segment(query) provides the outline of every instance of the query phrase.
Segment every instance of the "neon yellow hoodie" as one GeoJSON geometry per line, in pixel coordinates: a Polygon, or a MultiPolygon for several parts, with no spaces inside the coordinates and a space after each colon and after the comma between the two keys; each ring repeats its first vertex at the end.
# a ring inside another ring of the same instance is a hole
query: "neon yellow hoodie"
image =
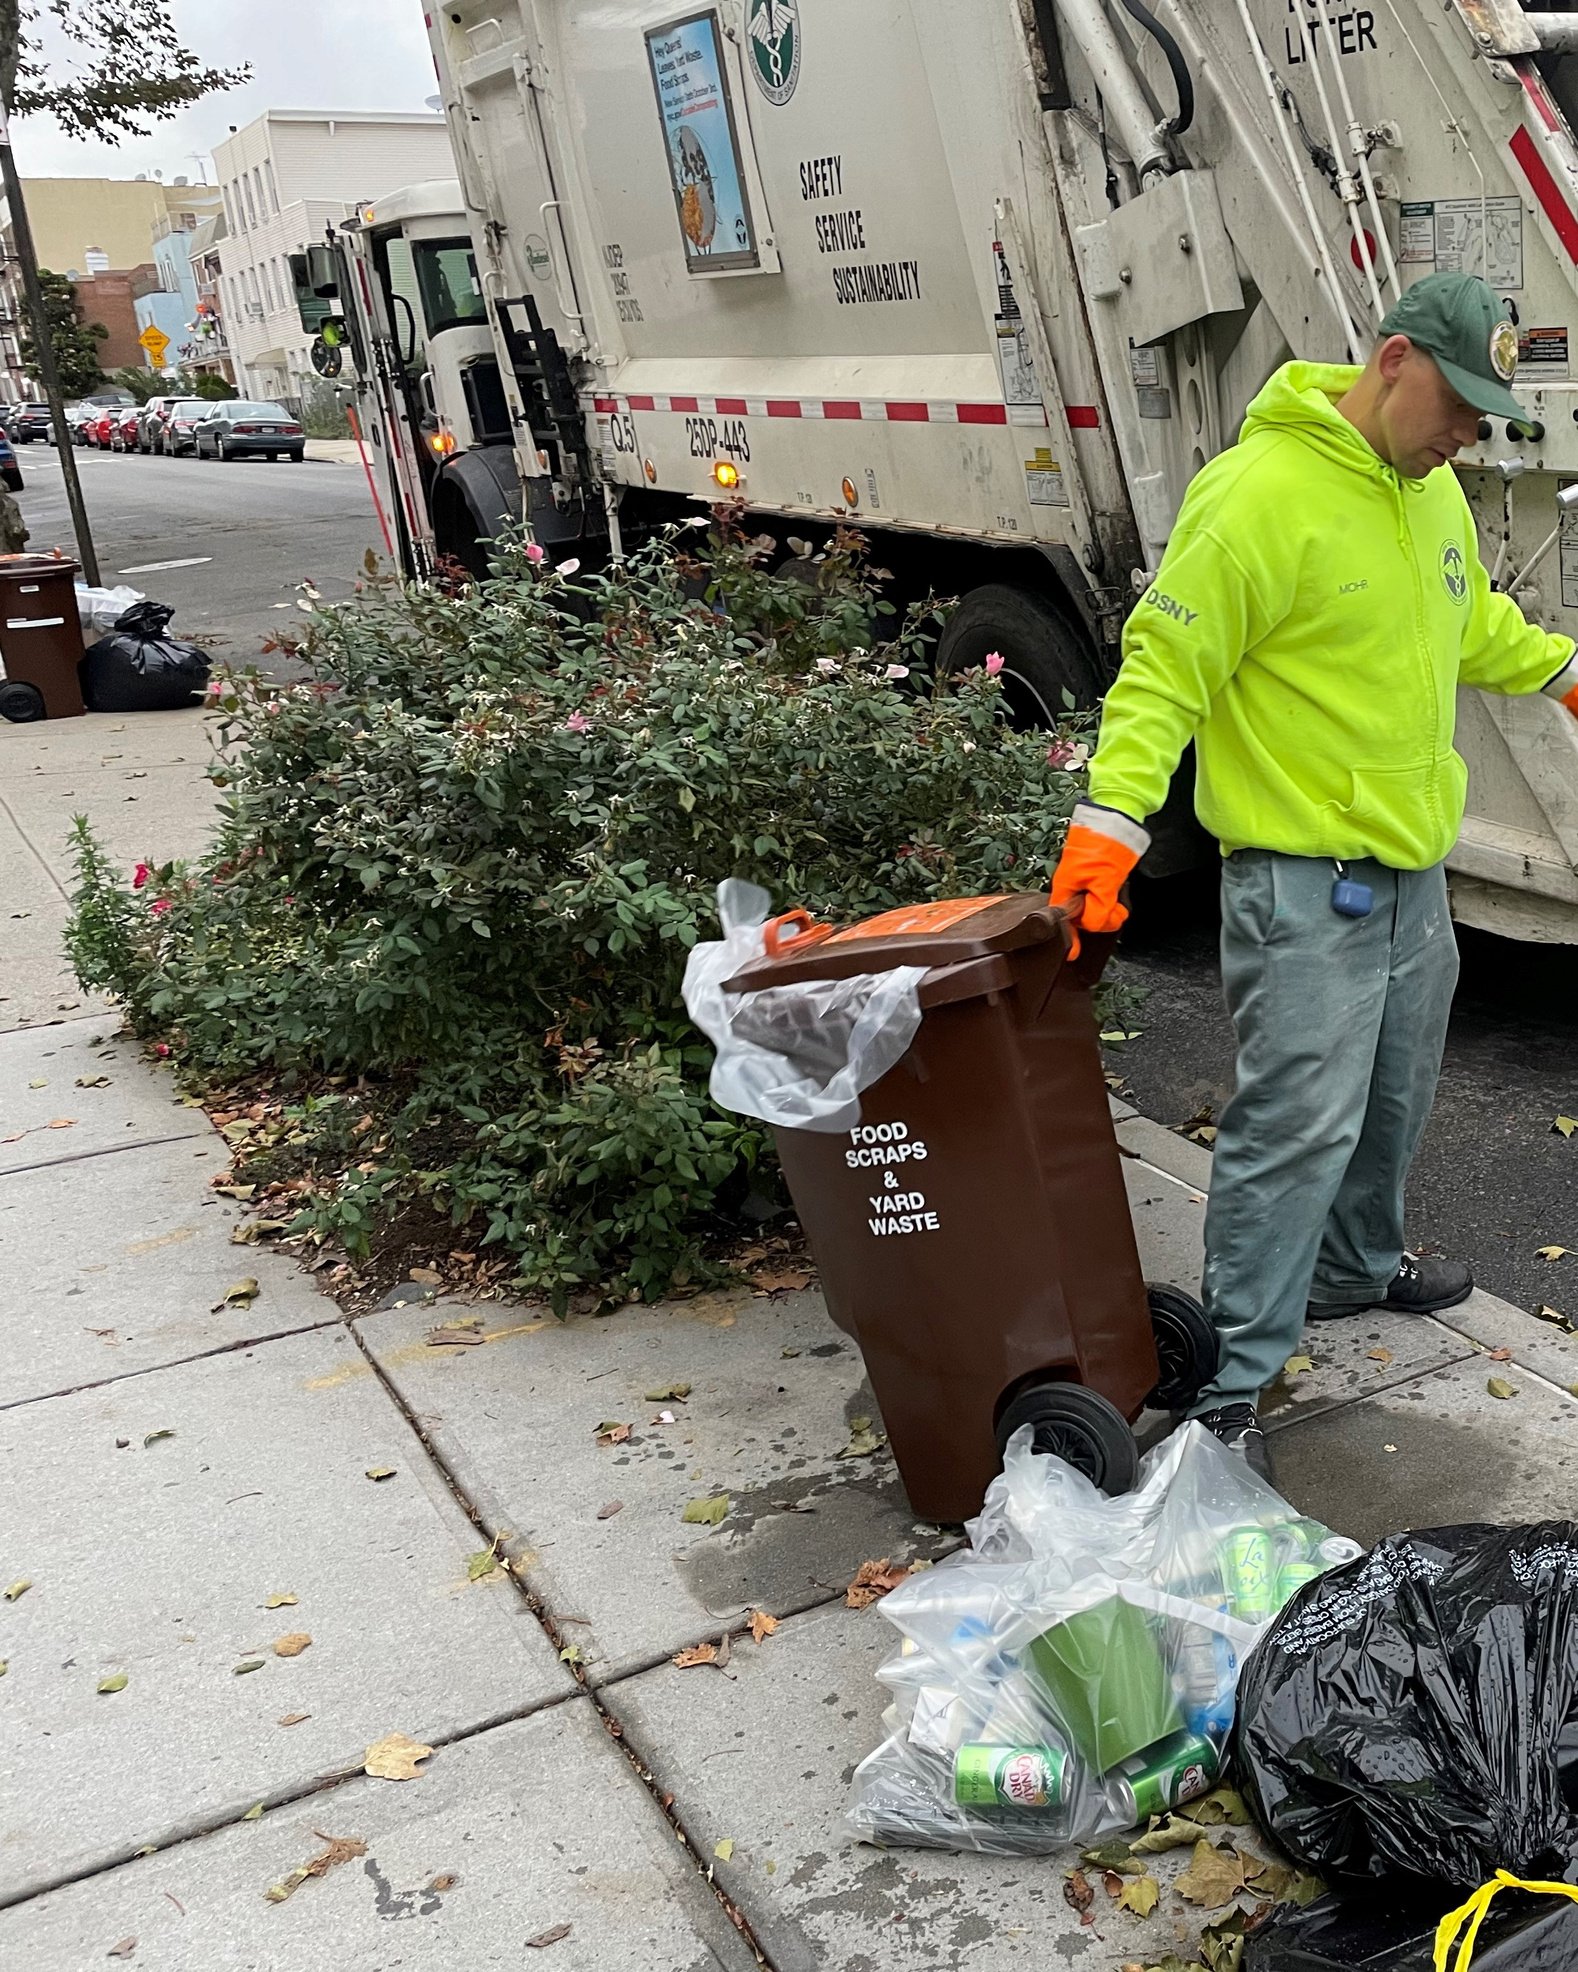
{"type": "Polygon", "coordinates": [[[1227,852],[1246,846],[1335,859],[1371,856],[1394,868],[1424,868],[1442,860],[1457,839],[1468,773],[1453,744],[1458,683],[1512,695],[1545,690],[1560,699],[1578,683],[1573,640],[1532,627],[1509,597],[1493,591],[1480,558],[1472,515],[1455,473],[1445,466],[1418,480],[1400,479],[1334,406],[1360,373],[1354,368],[1294,361],[1281,367],[1252,402],[1237,445],[1210,462],[1190,485],[1157,577],[1126,623],[1120,674],[1108,694],[1090,777],[1090,800],[1141,822],[1158,807],[1188,740],[1197,742],[1197,813],[1227,852]]]}

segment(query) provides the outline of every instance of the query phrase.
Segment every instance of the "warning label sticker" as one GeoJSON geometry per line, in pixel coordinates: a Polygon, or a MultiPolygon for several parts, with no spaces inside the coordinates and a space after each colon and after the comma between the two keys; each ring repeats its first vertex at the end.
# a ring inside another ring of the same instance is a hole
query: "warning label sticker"
{"type": "Polygon", "coordinates": [[[1029,504],[1034,505],[1067,507],[1071,504],[1064,484],[1061,466],[1047,447],[1038,447],[1033,458],[1024,461],[1025,482],[1029,504]]]}
{"type": "Polygon", "coordinates": [[[1522,202],[1517,196],[1406,202],[1400,208],[1399,258],[1402,263],[1433,264],[1437,271],[1478,273],[1498,290],[1517,290],[1523,287],[1522,202]]]}
{"type": "Polygon", "coordinates": [[[991,905],[1004,900],[1002,896],[986,896],[962,899],[942,900],[918,906],[896,908],[835,934],[825,942],[829,945],[872,938],[920,935],[947,929],[991,905]]]}
{"type": "Polygon", "coordinates": [[[1569,373],[1569,332],[1566,326],[1533,327],[1519,331],[1519,376],[1526,381],[1567,377],[1569,373]]]}

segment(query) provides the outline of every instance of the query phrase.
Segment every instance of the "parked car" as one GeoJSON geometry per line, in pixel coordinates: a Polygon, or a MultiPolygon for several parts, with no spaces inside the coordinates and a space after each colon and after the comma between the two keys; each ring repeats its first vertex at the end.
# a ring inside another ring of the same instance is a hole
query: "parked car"
{"type": "Polygon", "coordinates": [[[266,402],[233,401],[214,404],[193,427],[197,455],[229,460],[242,455],[262,455],[272,460],[282,455],[299,463],[304,457],[304,434],[302,426],[282,405],[266,402]]]}
{"type": "Polygon", "coordinates": [[[127,452],[138,450],[138,435],[141,407],[133,405],[129,407],[122,407],[110,413],[109,450],[127,452]]]}
{"type": "Polygon", "coordinates": [[[24,482],[14,449],[5,430],[0,428],[0,482],[12,493],[22,491],[24,482]]]}
{"type": "Polygon", "coordinates": [[[48,403],[40,401],[27,401],[5,408],[5,428],[13,445],[31,443],[35,438],[48,441],[51,436],[52,421],[48,403]]]}
{"type": "Polygon", "coordinates": [[[213,407],[213,400],[196,398],[178,398],[170,400],[157,436],[155,448],[172,457],[196,453],[194,430],[196,423],[207,415],[213,407]]]}
{"type": "Polygon", "coordinates": [[[110,449],[112,427],[123,412],[119,405],[94,407],[94,414],[86,427],[88,434],[86,443],[99,449],[110,449]]]}
{"type": "Polygon", "coordinates": [[[159,451],[159,436],[170,406],[177,400],[170,395],[150,397],[139,410],[136,450],[145,454],[159,451]]]}
{"type": "Polygon", "coordinates": [[[99,414],[101,407],[85,403],[78,403],[67,407],[67,421],[72,443],[79,447],[89,444],[89,429],[99,414]]]}

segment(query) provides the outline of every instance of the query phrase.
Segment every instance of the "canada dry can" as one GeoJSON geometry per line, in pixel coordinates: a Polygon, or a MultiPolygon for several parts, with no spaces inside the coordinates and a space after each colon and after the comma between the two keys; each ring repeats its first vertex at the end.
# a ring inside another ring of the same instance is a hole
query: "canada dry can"
{"type": "Polygon", "coordinates": [[[1112,1806],[1132,1824],[1169,1811],[1208,1791],[1219,1770],[1219,1753],[1213,1741],[1202,1735],[1179,1733],[1129,1760],[1108,1783],[1108,1795],[1112,1806]]]}
{"type": "Polygon", "coordinates": [[[1269,1620],[1277,1611],[1277,1567],[1273,1540],[1267,1529],[1255,1525],[1237,1528],[1226,1536],[1222,1549],[1222,1572],[1235,1615],[1244,1622],[1257,1623],[1269,1620]]]}
{"type": "Polygon", "coordinates": [[[956,1804],[966,1807],[1014,1807],[1022,1809],[1049,1809],[1058,1806],[1062,1797],[1068,1757],[1062,1750],[1042,1745],[1031,1747],[969,1743],[959,1746],[954,1760],[954,1796],[956,1804]]]}

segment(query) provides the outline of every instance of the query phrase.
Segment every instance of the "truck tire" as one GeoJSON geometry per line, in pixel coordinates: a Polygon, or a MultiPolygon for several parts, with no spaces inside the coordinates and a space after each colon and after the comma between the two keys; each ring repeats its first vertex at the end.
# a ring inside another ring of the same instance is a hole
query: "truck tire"
{"type": "Polygon", "coordinates": [[[1047,599],[1030,589],[993,582],[968,591],[947,620],[938,643],[935,662],[938,674],[945,676],[981,665],[993,651],[1005,659],[1001,679],[1013,721],[1020,726],[1056,727],[1069,709],[1064,694],[1069,693],[1077,707],[1094,707],[1103,691],[1095,657],[1078,631],[1047,599]]]}

